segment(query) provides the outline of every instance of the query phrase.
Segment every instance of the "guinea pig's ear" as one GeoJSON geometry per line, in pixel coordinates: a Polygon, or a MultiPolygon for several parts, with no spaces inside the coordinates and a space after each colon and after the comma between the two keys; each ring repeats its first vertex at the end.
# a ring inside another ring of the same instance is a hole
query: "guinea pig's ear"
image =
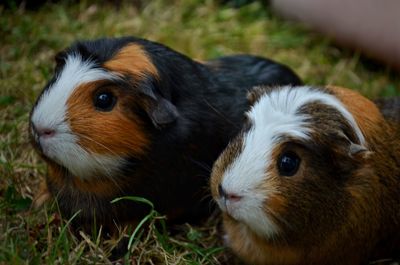
{"type": "Polygon", "coordinates": [[[351,142],[349,148],[349,154],[352,156],[354,156],[368,152],[369,152],[367,148],[361,145],[353,143],[354,142],[351,142]]]}
{"type": "Polygon", "coordinates": [[[145,109],[149,117],[152,121],[154,126],[159,129],[168,125],[172,123],[176,120],[179,115],[177,108],[169,101],[165,99],[160,96],[156,96],[158,97],[153,101],[149,103],[145,109]]]}
{"type": "Polygon", "coordinates": [[[339,132],[339,134],[348,144],[346,145],[347,151],[349,155],[350,156],[354,158],[361,158],[363,159],[369,157],[369,155],[372,153],[366,147],[360,144],[355,143],[351,140],[349,138],[345,133],[341,132],[339,132]]]}
{"type": "Polygon", "coordinates": [[[359,158],[363,160],[369,158],[372,153],[373,152],[369,150],[364,146],[351,142],[349,148],[349,155],[354,158],[359,158]]]}
{"type": "Polygon", "coordinates": [[[156,128],[160,129],[167,126],[175,121],[178,117],[179,113],[175,105],[167,99],[162,96],[155,88],[151,82],[147,82],[140,84],[140,91],[145,97],[143,107],[148,116],[151,120],[153,124],[156,128]]]}

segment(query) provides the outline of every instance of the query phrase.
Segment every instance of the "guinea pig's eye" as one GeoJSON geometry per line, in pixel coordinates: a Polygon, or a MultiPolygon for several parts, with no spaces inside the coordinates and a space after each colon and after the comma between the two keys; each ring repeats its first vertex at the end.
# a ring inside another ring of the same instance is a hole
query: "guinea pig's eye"
{"type": "Polygon", "coordinates": [[[95,93],[94,100],[94,105],[98,111],[111,111],[115,105],[116,101],[116,98],[113,93],[107,91],[103,91],[96,94],[95,93]]]}
{"type": "Polygon", "coordinates": [[[296,153],[292,152],[285,152],[279,157],[277,167],[278,165],[279,174],[283,176],[293,176],[298,170],[301,161],[299,157],[296,153]]]}

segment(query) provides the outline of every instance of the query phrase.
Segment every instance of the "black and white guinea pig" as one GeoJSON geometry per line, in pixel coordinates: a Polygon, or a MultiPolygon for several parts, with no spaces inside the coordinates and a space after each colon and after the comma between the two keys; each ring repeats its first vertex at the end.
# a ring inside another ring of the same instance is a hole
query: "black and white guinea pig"
{"type": "Polygon", "coordinates": [[[56,56],[56,66],[54,75],[38,98],[30,117],[30,131],[33,144],[48,164],[46,187],[41,193],[41,198],[47,198],[49,193],[57,199],[61,212],[68,218],[81,209],[74,223],[90,226],[94,220],[99,224],[112,226],[140,220],[147,211],[145,206],[130,201],[110,202],[114,198],[130,195],[145,197],[153,202],[157,210],[171,220],[188,219],[206,215],[210,211],[207,187],[212,164],[231,138],[239,131],[244,112],[248,107],[246,95],[248,89],[258,84],[300,84],[300,79],[287,67],[267,59],[248,55],[228,56],[202,63],[193,60],[161,44],[133,37],[124,37],[78,42],[56,56]]]}
{"type": "Polygon", "coordinates": [[[400,135],[393,122],[389,124],[375,104],[354,91],[337,87],[318,88],[305,86],[284,86],[275,88],[257,88],[248,95],[253,107],[246,113],[247,119],[241,132],[227,147],[214,164],[211,180],[211,189],[213,197],[222,210],[227,243],[237,255],[249,264],[305,264],[366,264],[370,260],[397,256],[400,249],[400,135]]]}

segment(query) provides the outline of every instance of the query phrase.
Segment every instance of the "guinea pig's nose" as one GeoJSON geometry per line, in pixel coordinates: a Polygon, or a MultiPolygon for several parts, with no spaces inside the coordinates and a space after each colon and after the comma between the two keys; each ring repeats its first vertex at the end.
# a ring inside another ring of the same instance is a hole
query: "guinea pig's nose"
{"type": "Polygon", "coordinates": [[[220,196],[227,200],[234,202],[238,201],[243,197],[234,193],[226,192],[223,188],[221,184],[219,185],[218,186],[218,191],[220,196]]]}
{"type": "Polygon", "coordinates": [[[40,137],[48,138],[54,136],[55,132],[55,130],[50,128],[45,127],[33,126],[32,127],[32,128],[37,134],[40,137]]]}

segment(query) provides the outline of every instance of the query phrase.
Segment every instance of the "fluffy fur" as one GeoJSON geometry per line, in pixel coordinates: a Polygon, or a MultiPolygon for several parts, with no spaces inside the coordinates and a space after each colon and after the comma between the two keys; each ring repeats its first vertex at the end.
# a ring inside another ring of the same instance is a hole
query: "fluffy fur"
{"type": "Polygon", "coordinates": [[[299,78],[287,67],[267,59],[248,55],[228,56],[202,63],[196,62],[187,57],[160,44],[133,37],[125,37],[82,42],[78,42],[56,56],[57,64],[54,75],[39,97],[31,113],[31,134],[34,145],[48,164],[47,189],[56,198],[62,213],[69,219],[76,211],[82,210],[75,220],[76,224],[90,227],[93,221],[110,227],[137,221],[148,211],[146,206],[129,201],[121,201],[115,204],[109,203],[114,198],[131,195],[144,197],[152,201],[159,212],[166,215],[169,220],[187,220],[207,215],[210,210],[207,185],[212,164],[231,138],[239,131],[244,112],[247,108],[246,93],[253,85],[300,84],[299,78]],[[108,111],[101,111],[94,106],[94,98],[101,92],[111,93],[116,99],[115,107],[108,111]]]}
{"type": "Polygon", "coordinates": [[[211,179],[211,188],[213,196],[224,213],[224,223],[228,244],[242,259],[250,264],[364,264],[372,259],[392,257],[398,252],[400,244],[400,158],[400,145],[395,123],[387,121],[375,104],[353,91],[337,87],[320,88],[306,87],[256,88],[249,97],[253,105],[247,113],[248,120],[242,131],[228,146],[215,163],[211,179]],[[295,153],[300,159],[300,165],[294,176],[282,176],[278,168],[278,160],[281,155],[288,152],[295,153]]]}

